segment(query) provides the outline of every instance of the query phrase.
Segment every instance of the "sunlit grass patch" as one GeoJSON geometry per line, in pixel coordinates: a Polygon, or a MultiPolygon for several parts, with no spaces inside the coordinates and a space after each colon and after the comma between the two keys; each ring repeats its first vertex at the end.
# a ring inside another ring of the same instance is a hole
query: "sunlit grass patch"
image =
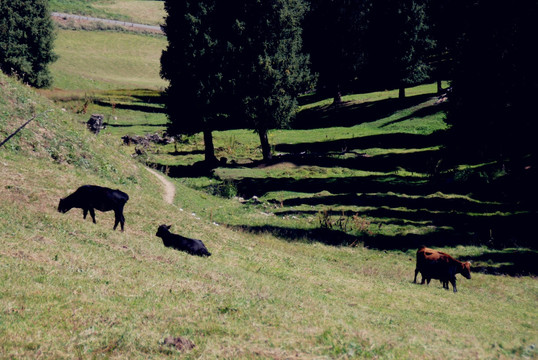
{"type": "Polygon", "coordinates": [[[69,13],[109,19],[125,21],[144,24],[157,25],[161,24],[165,14],[163,2],[159,1],[133,0],[67,0],[51,0],[51,7],[52,11],[69,13]]]}
{"type": "Polygon", "coordinates": [[[153,25],[159,25],[163,23],[166,14],[164,10],[164,3],[160,1],[134,0],[117,0],[113,2],[103,3],[93,5],[97,9],[101,9],[109,13],[120,14],[130,22],[153,25]]]}
{"type": "MultiPolygon", "coordinates": [[[[398,97],[398,89],[391,89],[393,90],[388,90],[372,92],[360,94],[351,94],[342,96],[342,101],[349,104],[358,103],[369,102],[398,97]]],[[[433,94],[437,91],[436,84],[432,83],[413,87],[406,89],[406,96],[413,96],[427,94],[433,94]]],[[[314,102],[301,106],[300,110],[304,110],[316,107],[321,107],[330,105],[334,102],[332,98],[328,98],[320,101],[314,102]]],[[[449,83],[445,81],[443,83],[443,88],[447,88],[449,83]]]]}
{"type": "Polygon", "coordinates": [[[54,78],[54,87],[65,89],[91,90],[104,89],[134,88],[164,89],[166,82],[159,77],[160,62],[160,55],[166,44],[166,39],[162,37],[113,32],[59,30],[55,45],[55,52],[59,55],[59,59],[51,65],[51,71],[54,78]]]}

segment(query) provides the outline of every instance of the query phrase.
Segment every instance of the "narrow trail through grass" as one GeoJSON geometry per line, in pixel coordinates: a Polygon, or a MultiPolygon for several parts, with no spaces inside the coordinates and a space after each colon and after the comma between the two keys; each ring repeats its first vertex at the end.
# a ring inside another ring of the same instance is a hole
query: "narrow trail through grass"
{"type": "Polygon", "coordinates": [[[164,188],[163,199],[165,202],[169,204],[173,204],[174,199],[175,195],[175,186],[162,175],[156,171],[149,168],[145,168],[150,172],[163,184],[164,188]]]}

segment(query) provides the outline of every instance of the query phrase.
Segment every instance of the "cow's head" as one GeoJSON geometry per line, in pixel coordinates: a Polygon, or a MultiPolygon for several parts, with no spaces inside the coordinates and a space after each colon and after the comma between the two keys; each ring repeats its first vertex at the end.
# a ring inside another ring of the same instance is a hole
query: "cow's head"
{"type": "Polygon", "coordinates": [[[171,227],[171,225],[167,225],[163,224],[164,225],[160,225],[156,234],[157,237],[161,237],[161,238],[167,234],[171,233],[169,231],[169,230],[171,227]]]}
{"type": "Polygon", "coordinates": [[[470,266],[471,268],[471,264],[468,260],[467,262],[462,263],[462,267],[461,272],[462,276],[463,276],[468,279],[471,279],[471,271],[470,266]]]}
{"type": "Polygon", "coordinates": [[[60,199],[60,201],[58,207],[58,212],[62,213],[66,213],[69,209],[70,211],[70,207],[67,206],[65,199],[60,199]]]}

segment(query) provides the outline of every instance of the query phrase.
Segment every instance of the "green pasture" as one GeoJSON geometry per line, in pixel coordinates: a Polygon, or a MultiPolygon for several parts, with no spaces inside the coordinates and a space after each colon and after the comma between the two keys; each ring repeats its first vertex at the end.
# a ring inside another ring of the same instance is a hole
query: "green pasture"
{"type": "MultiPolygon", "coordinates": [[[[453,173],[431,177],[441,157],[442,137],[447,127],[445,120],[445,104],[437,100],[435,83],[406,89],[407,99],[398,99],[396,90],[382,91],[344,96],[344,102],[336,106],[324,100],[308,104],[311,95],[299,99],[303,105],[289,129],[272,130],[268,135],[276,158],[272,164],[262,164],[258,136],[248,129],[213,132],[217,158],[226,158],[226,165],[209,172],[201,166],[204,146],[201,134],[181,138],[175,143],[164,146],[156,145],[137,150],[142,162],[161,169],[181,183],[197,190],[226,197],[261,198],[267,203],[279,203],[282,208],[269,211],[272,216],[254,219],[241,215],[242,221],[231,222],[233,210],[226,208],[209,210],[204,206],[199,207],[228,225],[244,228],[254,222],[251,231],[271,231],[275,234],[297,233],[301,236],[320,237],[311,233],[320,224],[331,229],[340,243],[354,243],[353,236],[362,236],[369,242],[376,242],[398,247],[413,247],[419,243],[444,244],[474,243],[472,239],[485,237],[495,224],[506,223],[516,227],[525,222],[525,208],[513,218],[514,206],[506,204],[487,205],[498,200],[480,194],[465,185],[469,177],[475,176],[485,183],[497,175],[479,169],[473,174],[464,164],[453,173]],[[297,192],[312,195],[329,193],[316,202],[301,195],[289,196],[297,192]],[[280,218],[291,220],[284,227],[280,218]],[[293,198],[286,202],[282,200],[284,195],[293,198]],[[433,199],[429,197],[438,193],[443,196],[433,199]]],[[[60,31],[57,43],[63,64],[56,64],[54,70],[56,83],[63,85],[44,93],[69,112],[80,114],[85,120],[92,113],[104,114],[107,127],[103,132],[117,139],[124,135],[140,135],[165,132],[167,119],[160,99],[158,71],[160,53],[166,42],[162,37],[110,32],[60,31]],[[90,73],[104,75],[94,86],[82,69],[100,69],[90,73]],[[79,43],[84,43],[88,51],[101,57],[84,57],[79,43]],[[133,50],[146,46],[152,49],[137,57],[133,50]],[[87,87],[77,87],[81,77],[87,87]]],[[[241,205],[255,214],[259,213],[256,205],[241,205]]],[[[124,149],[134,155],[135,145],[124,149]]]]}
{"type": "MultiPolygon", "coordinates": [[[[242,204],[239,199],[210,195],[209,188],[223,196],[227,179],[240,179],[239,168],[218,168],[215,176],[170,179],[178,191],[172,206],[162,200],[162,185],[131,154],[131,148],[121,146],[116,133],[89,134],[83,123],[86,116],[67,111],[0,73],[0,136],[2,140],[35,112],[36,119],[0,149],[0,327],[0,358],[85,358],[320,359],[363,359],[536,358],[538,341],[536,303],[538,288],[535,276],[500,276],[491,274],[536,269],[517,266],[536,263],[536,251],[527,248],[496,249],[479,246],[448,245],[442,248],[460,259],[473,260],[473,279],[458,278],[459,293],[446,292],[436,280],[427,287],[413,284],[415,250],[380,250],[360,236],[354,245],[336,241],[344,236],[337,226],[322,228],[320,220],[330,223],[323,211],[313,217],[310,230],[293,217],[308,219],[304,211],[313,206],[315,214],[333,193],[326,191],[312,193],[308,186],[271,192],[242,204]],[[98,184],[123,190],[131,196],[125,208],[126,232],[112,231],[113,214],[97,212],[97,225],[83,218],[79,208],[62,215],[56,211],[58,201],[82,184],[98,184]],[[171,224],[174,232],[203,240],[213,255],[209,258],[197,258],[163,246],[154,233],[161,223],[171,224]],[[183,351],[164,343],[167,337],[181,337],[194,342],[195,348],[183,351]],[[290,208],[304,212],[285,214],[290,208]]],[[[243,169],[245,178],[282,179],[297,173],[297,180],[327,176],[328,166],[293,167],[289,162],[243,169]]],[[[449,200],[447,194],[435,193],[423,197],[386,192],[382,195],[388,202],[406,198],[410,201],[449,200]]],[[[361,168],[330,167],[331,179],[341,170],[343,179],[380,175],[361,168]]],[[[368,222],[355,221],[352,227],[368,234],[368,222]]],[[[462,194],[451,198],[471,204],[478,203],[462,194]]],[[[254,144],[234,132],[235,140],[254,144]]],[[[407,178],[423,181],[421,174],[407,178]]],[[[376,200],[365,196],[360,202],[376,200]]],[[[378,219],[369,223],[378,227],[378,219]]]]}
{"type": "MultiPolygon", "coordinates": [[[[183,136],[174,144],[139,147],[122,145],[121,136],[163,132],[167,121],[159,95],[167,84],[159,78],[159,57],[167,41],[162,37],[114,32],[59,30],[55,48],[60,58],[53,66],[54,88],[40,92],[46,99],[0,74],[0,140],[37,112],[37,119],[0,149],[0,268],[0,358],[60,358],[347,359],[445,359],[454,358],[505,359],[538,357],[536,250],[519,245],[531,243],[527,211],[479,189],[500,176],[485,164],[463,165],[453,171],[432,175],[438,163],[446,129],[444,103],[438,103],[434,83],[406,89],[407,99],[398,99],[396,89],[343,96],[344,103],[334,107],[329,99],[301,98],[301,110],[289,128],[269,132],[275,161],[263,164],[258,136],[248,129],[213,132],[217,158],[226,158],[217,169],[203,167],[203,135],[183,136]],[[60,215],[56,210],[58,199],[88,182],[121,189],[131,195],[125,211],[126,233],[112,232],[113,214],[97,212],[97,225],[83,219],[79,209],[60,215]],[[426,287],[413,284],[415,250],[419,243],[441,248],[460,259],[473,261],[473,280],[458,279],[459,293],[446,292],[436,280],[426,287]],[[201,260],[162,246],[154,234],[161,223],[171,224],[174,232],[204,240],[213,256],[201,260]],[[172,206],[162,201],[162,184],[143,168],[147,165],[163,170],[177,190],[172,206]],[[496,224],[505,224],[517,240],[509,248],[484,240],[496,224]],[[84,124],[92,113],[104,114],[107,127],[97,136],[88,133],[84,124]],[[189,338],[197,346],[183,352],[164,344],[168,336],[189,338]]],[[[54,1],[52,10],[78,12],[85,6],[89,15],[123,19],[132,8],[161,6],[158,1],[54,1]]]]}
{"type": "Polygon", "coordinates": [[[139,88],[161,90],[166,87],[166,82],[159,77],[160,63],[160,55],[166,44],[166,39],[161,36],[154,36],[115,32],[59,30],[55,45],[55,52],[59,55],[59,59],[50,67],[54,78],[53,87],[64,90],[83,91],[118,89],[134,89],[139,88]]]}

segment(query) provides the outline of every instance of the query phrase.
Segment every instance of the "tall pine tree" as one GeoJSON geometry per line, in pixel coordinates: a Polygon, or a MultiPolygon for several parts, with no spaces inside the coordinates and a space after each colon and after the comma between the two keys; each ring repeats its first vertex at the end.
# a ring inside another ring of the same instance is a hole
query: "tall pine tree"
{"type": "Polygon", "coordinates": [[[50,16],[48,5],[48,0],[0,0],[0,68],[4,73],[20,77],[22,81],[26,82],[35,87],[47,87],[51,85],[52,78],[48,69],[48,65],[57,59],[53,52],[54,32],[54,26],[50,16]]]}
{"type": "Polygon", "coordinates": [[[365,24],[364,17],[370,2],[361,0],[311,0],[311,8],[305,17],[304,36],[305,50],[311,55],[312,70],[318,74],[317,92],[323,96],[333,97],[335,103],[341,102],[342,93],[351,91],[351,86],[356,80],[358,70],[362,64],[361,39],[365,24]]]}
{"type": "Polygon", "coordinates": [[[363,47],[365,63],[359,76],[359,80],[371,85],[383,88],[399,88],[401,97],[405,97],[405,88],[425,81],[429,76],[429,67],[426,60],[434,44],[430,36],[425,0],[371,0],[371,5],[367,14],[365,28],[367,29],[363,36],[363,47]]]}
{"type": "Polygon", "coordinates": [[[168,131],[172,134],[194,134],[203,131],[205,147],[205,162],[214,163],[215,159],[212,131],[223,126],[222,122],[229,112],[229,87],[230,79],[225,74],[229,59],[226,35],[230,30],[232,23],[226,15],[228,11],[224,3],[216,0],[166,0],[165,9],[168,14],[163,29],[168,39],[168,45],[161,55],[161,77],[169,81],[164,97],[169,121],[168,131]]]}
{"type": "Polygon", "coordinates": [[[268,161],[273,157],[268,139],[268,131],[272,129],[286,127],[298,108],[297,97],[300,92],[307,90],[313,79],[309,69],[309,57],[302,52],[302,21],[308,5],[302,0],[245,0],[239,19],[237,29],[242,50],[236,62],[240,70],[237,76],[237,93],[241,101],[241,112],[250,127],[258,133],[261,143],[263,159],[268,161]]]}
{"type": "Polygon", "coordinates": [[[472,3],[462,18],[464,25],[455,56],[456,61],[448,121],[452,126],[448,154],[455,158],[456,164],[460,161],[479,162],[497,160],[510,170],[520,172],[530,165],[532,159],[536,163],[537,144],[534,131],[536,120],[534,104],[538,95],[538,55],[531,46],[536,42],[538,7],[537,1],[524,1],[508,6],[495,2],[480,0],[472,3]]]}

